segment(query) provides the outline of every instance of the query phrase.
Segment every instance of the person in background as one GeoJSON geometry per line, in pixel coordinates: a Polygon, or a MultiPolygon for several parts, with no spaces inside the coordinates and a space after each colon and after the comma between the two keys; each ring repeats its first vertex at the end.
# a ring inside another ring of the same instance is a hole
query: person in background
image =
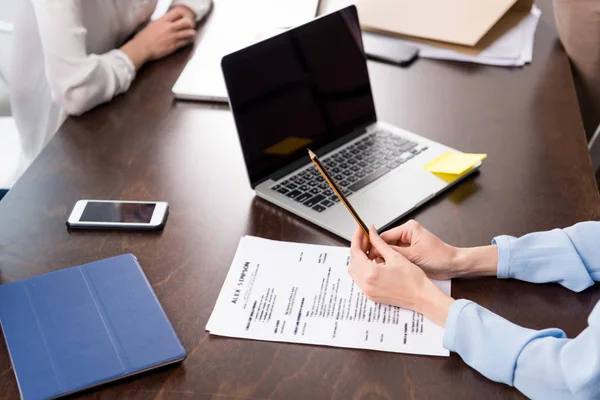
{"type": "Polygon", "coordinates": [[[585,129],[589,140],[596,130],[600,122],[600,0],[554,0],[553,3],[557,30],[561,41],[570,59],[585,129]]]}
{"type": "Polygon", "coordinates": [[[169,11],[157,21],[148,22],[156,7],[158,0],[18,0],[20,4],[17,10],[13,36],[13,51],[10,78],[10,94],[13,113],[21,141],[22,152],[18,175],[24,171],[49,141],[68,115],[79,115],[99,105],[128,90],[139,69],[147,62],[164,57],[193,42],[196,34],[195,24],[210,11],[211,0],[175,0],[169,11]]]}
{"type": "Polygon", "coordinates": [[[518,279],[535,283],[556,282],[571,290],[579,292],[594,284],[600,277],[600,222],[583,222],[568,228],[529,234],[520,238],[505,236],[496,237],[490,246],[471,248],[458,248],[448,245],[413,220],[379,236],[374,228],[370,228],[371,245],[360,229],[355,232],[351,245],[351,260],[349,272],[355,282],[369,299],[413,310],[420,313],[433,322],[445,328],[443,347],[459,354],[466,363],[491,380],[513,386],[529,397],[539,399],[569,398],[600,399],[600,301],[593,309],[588,319],[589,326],[574,339],[569,339],[561,329],[547,329],[538,331],[517,326],[471,301],[463,299],[456,300],[446,295],[427,278],[446,279],[464,277],[489,276],[518,279]]]}

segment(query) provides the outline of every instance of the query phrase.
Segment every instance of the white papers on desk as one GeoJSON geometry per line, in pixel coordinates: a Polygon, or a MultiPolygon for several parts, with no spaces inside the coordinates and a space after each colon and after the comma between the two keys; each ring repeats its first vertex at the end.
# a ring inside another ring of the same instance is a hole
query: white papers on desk
{"type": "MultiPolygon", "coordinates": [[[[211,334],[249,339],[367,349],[394,352],[446,356],[450,354],[442,345],[444,330],[423,317],[422,314],[392,306],[372,302],[366,298],[352,280],[347,271],[350,257],[349,248],[274,241],[247,236],[241,239],[234,259],[206,328],[211,334]]],[[[435,281],[446,294],[450,295],[450,281],[435,281]]]]}
{"type": "MultiPolygon", "coordinates": [[[[213,29],[207,32],[203,38],[201,43],[181,74],[172,89],[176,98],[181,99],[220,102],[227,102],[227,88],[221,70],[220,63],[223,56],[259,41],[271,35],[270,32],[255,31],[249,30],[243,35],[231,35],[229,31],[213,29]]],[[[273,34],[278,32],[272,30],[273,34]]]]}
{"type": "Polygon", "coordinates": [[[420,49],[419,56],[425,58],[459,61],[490,65],[503,66],[521,66],[532,62],[534,38],[538,23],[541,15],[541,11],[538,7],[534,5],[529,15],[524,18],[517,24],[484,50],[477,55],[468,55],[453,50],[440,48],[435,46],[416,42],[401,40],[416,46],[420,49]]]}
{"type": "MultiPolygon", "coordinates": [[[[419,56],[423,58],[469,62],[488,65],[503,66],[521,66],[532,62],[534,38],[538,23],[541,15],[541,11],[538,7],[534,5],[531,10],[530,14],[523,19],[511,29],[484,50],[477,55],[469,55],[449,49],[446,49],[410,40],[398,39],[401,42],[417,46],[420,49],[419,56]]],[[[342,8],[351,4],[355,4],[358,0],[335,0],[326,2],[324,12],[332,12],[337,9],[342,8]]]]}
{"type": "Polygon", "coordinates": [[[320,0],[215,0],[213,10],[207,23],[206,30],[194,54],[171,90],[177,99],[222,102],[227,102],[227,92],[221,69],[221,59],[225,55],[265,39],[289,27],[301,24],[315,17],[320,0]]]}

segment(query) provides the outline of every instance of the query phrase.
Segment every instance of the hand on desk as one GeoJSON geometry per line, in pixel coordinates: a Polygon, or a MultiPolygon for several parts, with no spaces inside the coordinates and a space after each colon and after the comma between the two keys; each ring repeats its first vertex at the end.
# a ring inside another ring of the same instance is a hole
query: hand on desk
{"type": "Polygon", "coordinates": [[[196,36],[195,23],[195,15],[191,10],[184,6],[175,6],[163,16],[155,21],[149,23],[141,30],[131,40],[120,48],[130,59],[137,70],[146,62],[162,58],[193,42],[196,36]]]}

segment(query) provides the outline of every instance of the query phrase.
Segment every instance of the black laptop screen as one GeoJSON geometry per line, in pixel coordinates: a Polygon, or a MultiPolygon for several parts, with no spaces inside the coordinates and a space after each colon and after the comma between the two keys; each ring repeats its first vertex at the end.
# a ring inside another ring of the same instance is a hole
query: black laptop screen
{"type": "Polygon", "coordinates": [[[303,157],[308,161],[307,146],[314,150],[375,121],[376,117],[356,9],[352,6],[335,13],[325,16],[227,56],[223,58],[222,65],[230,102],[234,116],[250,180],[253,187],[281,168],[303,157]]]}

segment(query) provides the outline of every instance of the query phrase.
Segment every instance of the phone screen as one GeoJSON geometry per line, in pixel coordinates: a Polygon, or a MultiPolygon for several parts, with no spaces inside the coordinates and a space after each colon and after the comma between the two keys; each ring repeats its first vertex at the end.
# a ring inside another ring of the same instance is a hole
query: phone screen
{"type": "Polygon", "coordinates": [[[96,222],[119,223],[150,223],[156,204],[150,203],[131,203],[109,202],[88,202],[80,218],[80,222],[96,222]]]}

